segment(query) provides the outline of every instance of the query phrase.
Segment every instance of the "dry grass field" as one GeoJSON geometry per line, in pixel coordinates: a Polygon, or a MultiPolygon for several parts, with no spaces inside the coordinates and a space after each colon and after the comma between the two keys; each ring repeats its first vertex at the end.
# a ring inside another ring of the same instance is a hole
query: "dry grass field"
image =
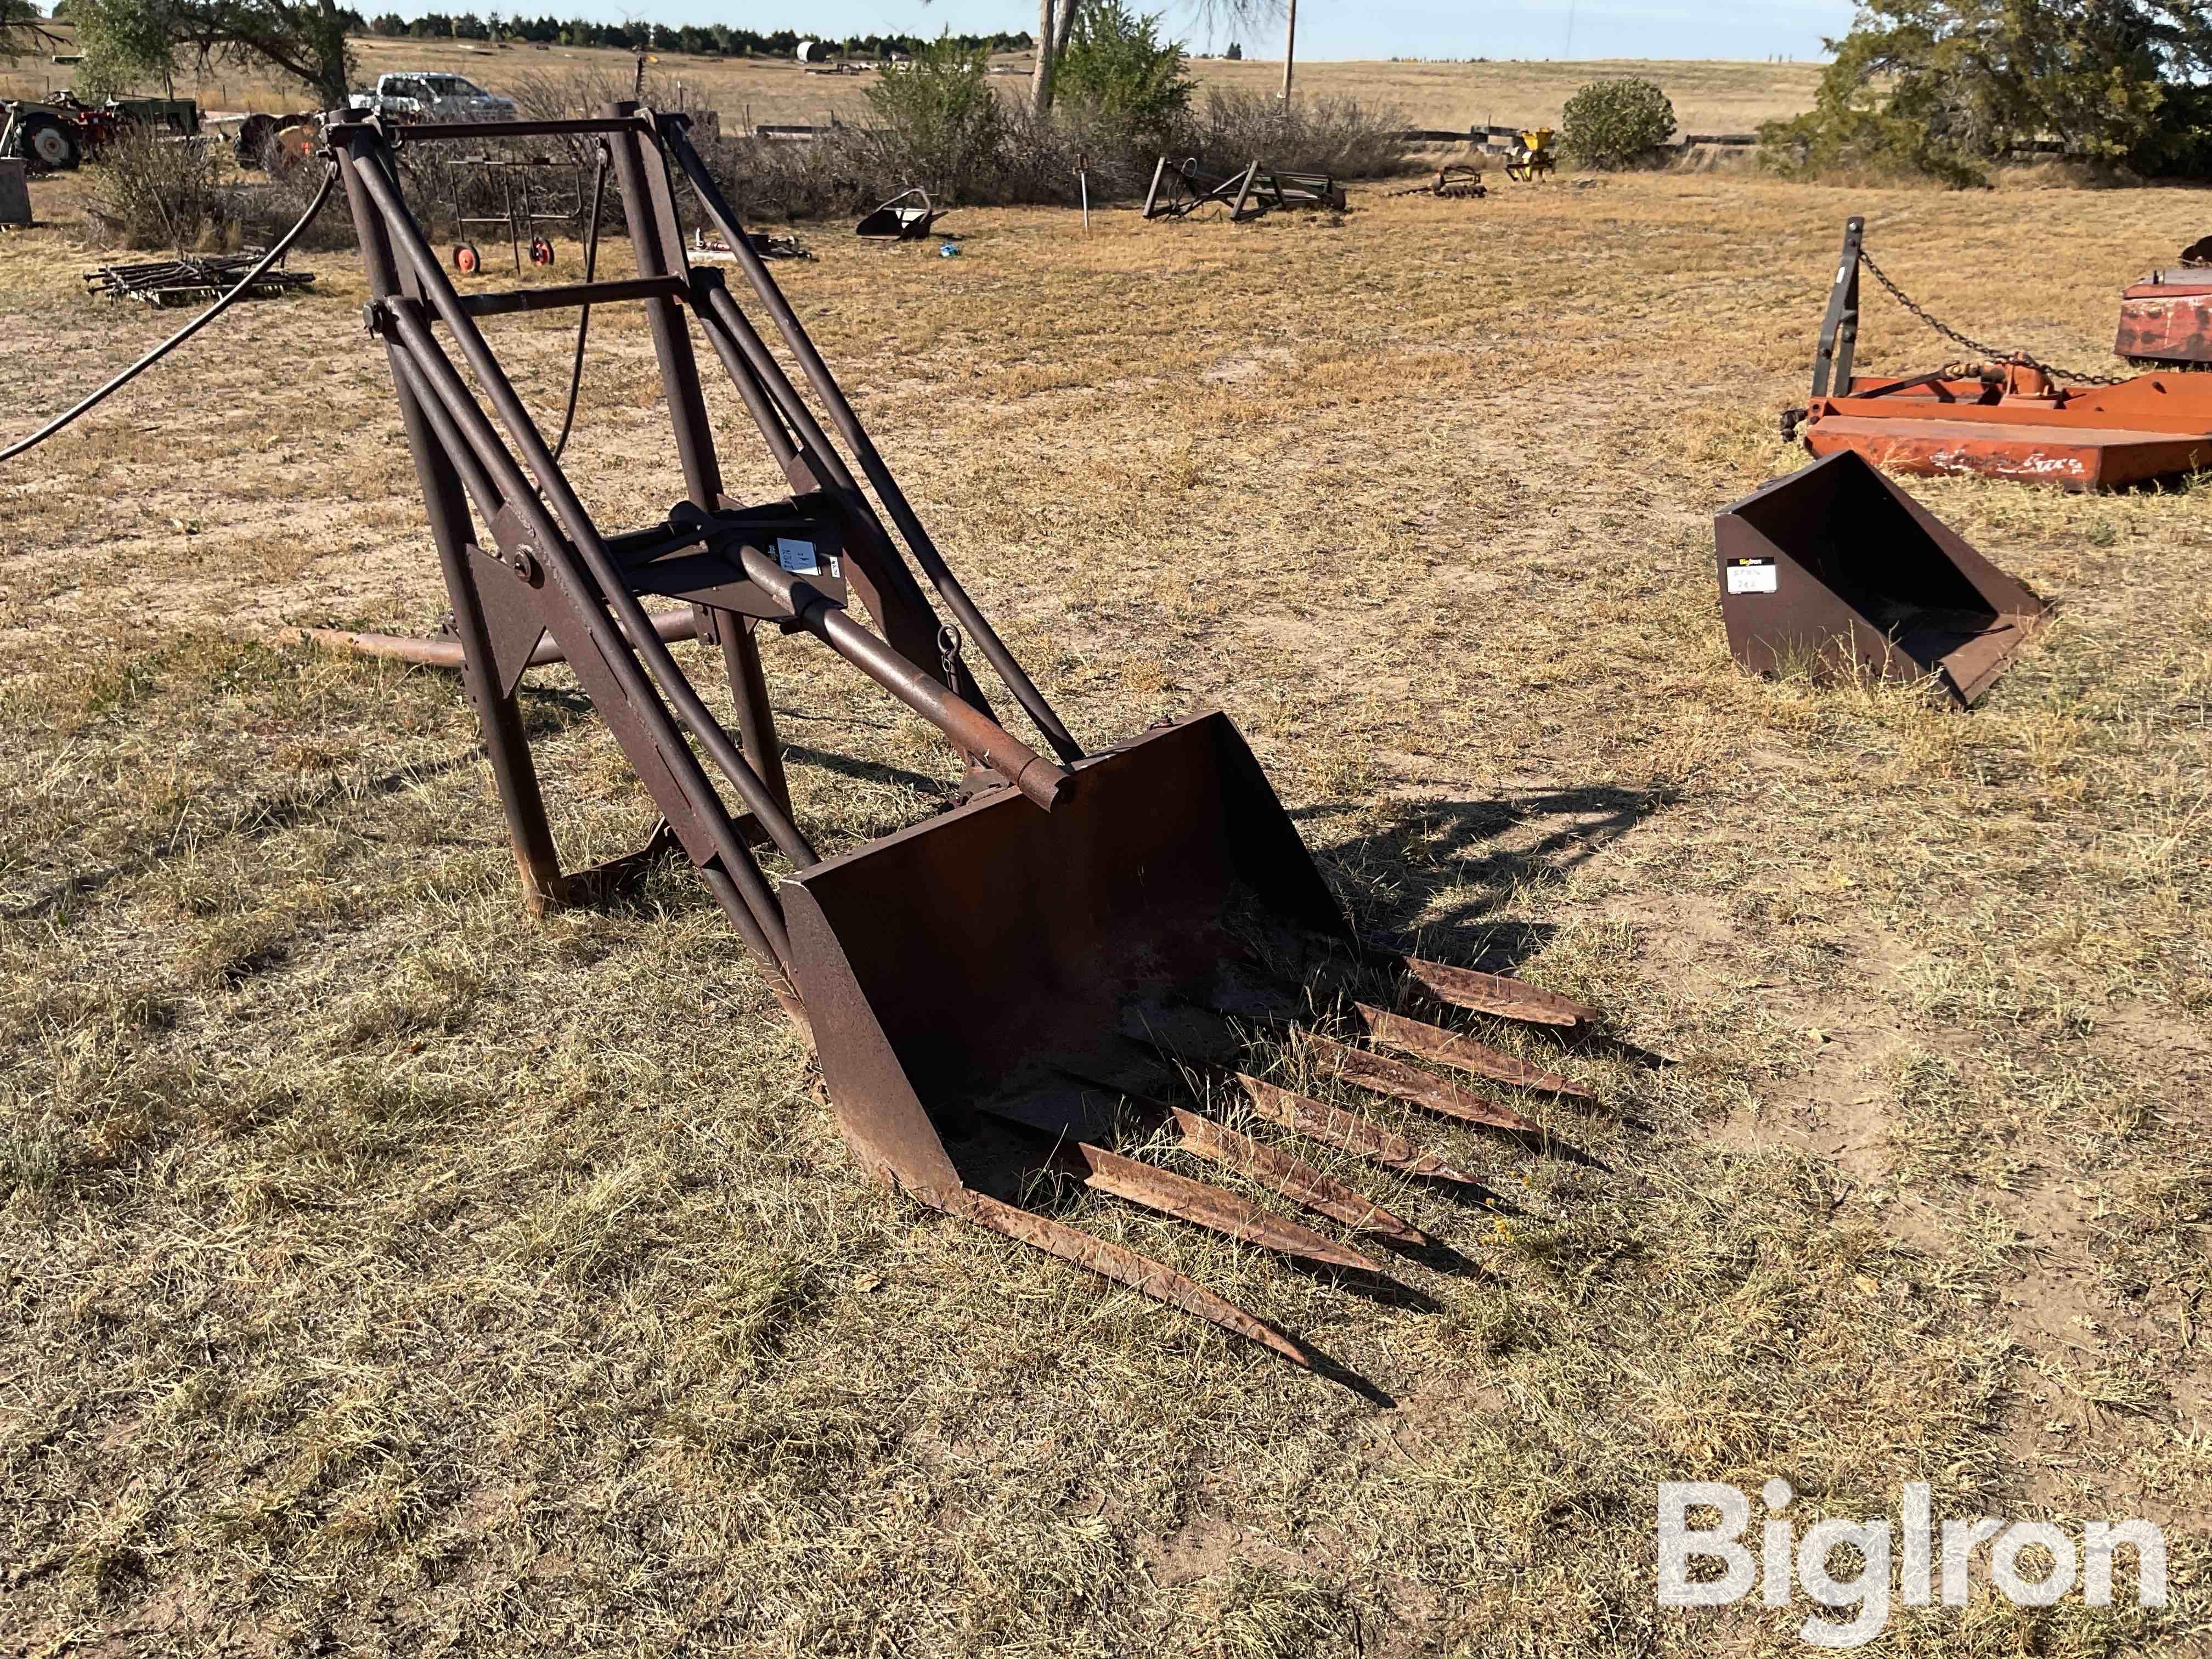
{"type": "MultiPolygon", "coordinates": [[[[1667,88],[1685,131],[1736,131],[1810,107],[1819,65],[1699,62],[1316,62],[1297,67],[1297,85],[1309,96],[1349,96],[1398,108],[1408,125],[1465,130],[1473,124],[1554,124],[1567,96],[1590,80],[1621,74],[1646,75],[1667,88]]],[[[805,123],[867,119],[865,90],[876,76],[811,74],[793,62],[701,58],[659,53],[650,72],[680,86],[686,103],[716,108],[726,127],[745,121],[805,123]]],[[[632,75],[631,56],[609,50],[373,38],[356,40],[362,84],[387,71],[434,69],[459,72],[501,91],[528,77],[595,74],[619,82],[632,75]]],[[[287,111],[301,107],[299,88],[221,66],[179,81],[176,91],[213,109],[287,111]]],[[[1194,60],[1191,70],[1199,84],[1273,92],[1280,88],[1279,60],[1194,60]]],[[[0,62],[0,95],[34,95],[68,85],[70,70],[25,59],[12,66],[0,62]]],[[[1007,54],[994,60],[1012,76],[1027,76],[1031,59],[1025,54],[1007,54]]]]}
{"type": "MultiPolygon", "coordinates": [[[[1656,1482],[1790,1480],[1796,1518],[1893,1516],[1903,1481],[1932,1482],[1937,1516],[2154,1519],[2168,1528],[2172,1605],[2016,1608],[1976,1583],[1963,1609],[1899,1610],[1874,1653],[1990,1656],[2204,1653],[2209,1644],[2206,1085],[2212,1077],[2212,495],[2197,487],[2092,500],[1960,479],[1918,489],[1933,510],[2059,605],[2056,623],[1971,715],[1903,688],[1747,680],[1724,652],[1710,515],[1799,459],[1774,436],[1775,411],[1799,398],[1842,218],[1863,211],[1884,265],[1942,315],[2059,360],[2102,364],[2120,284],[2205,228],[2197,192],[1829,191],[1728,174],[1656,173],[1442,202],[1357,187],[1348,216],[1146,226],[1132,212],[962,211],[960,258],[802,227],[821,258],[779,271],[925,515],[1079,735],[1094,746],[1212,705],[1240,723],[1337,890],[1365,926],[1552,985],[1604,1012],[1589,1042],[1492,1032],[1591,1086],[1597,1105],[1529,1103],[1587,1165],[1437,1121],[1417,1131],[1510,1198],[1493,1214],[1404,1180],[1360,1182],[1468,1259],[1462,1271],[1408,1262],[1391,1303],[1092,1198],[1069,1213],[1226,1290],[1368,1380],[1364,1395],[870,1186],[845,1156],[800,1047],[705,894],[672,872],[625,906],[526,922],[470,714],[450,680],[278,642],[288,623],[427,629],[445,605],[350,256],[317,254],[313,297],[250,307],[0,481],[0,1653],[1330,1656],[1796,1653],[1806,1607],[1662,1612],[1652,1600],[1656,1482]]],[[[768,650],[802,817],[836,848],[927,815],[954,772],[890,705],[794,641],[768,650]]],[[[84,299],[66,181],[38,186],[52,228],[0,239],[10,438],[155,341],[175,319],[84,299]]],[[[645,523],[678,493],[642,322],[603,313],[572,461],[607,522],[645,523]]],[[[560,671],[539,671],[526,701],[572,863],[634,843],[648,816],[617,751],[560,671]]],[[[552,316],[500,325],[526,397],[556,414],[569,336],[552,316]]],[[[1869,295],[1871,366],[1934,365],[1942,343],[1869,295]]],[[[776,487],[722,399],[732,489],[776,487]]]]}

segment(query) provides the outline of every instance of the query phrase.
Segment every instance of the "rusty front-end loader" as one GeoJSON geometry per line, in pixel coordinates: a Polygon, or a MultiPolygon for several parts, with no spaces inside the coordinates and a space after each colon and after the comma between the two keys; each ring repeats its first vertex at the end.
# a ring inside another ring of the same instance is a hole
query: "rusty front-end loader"
{"type": "Polygon", "coordinates": [[[1362,1239],[1420,1249],[1422,1233],[1279,1144],[1237,1133],[1200,1109],[1216,1086],[1267,1122],[1413,1176],[1463,1183],[1470,1178],[1365,1117],[1259,1081],[1240,1060],[1243,1034],[1322,1022],[1354,1041],[1307,1037],[1348,1083],[1522,1138],[1540,1131],[1519,1109],[1382,1051],[1389,1048],[1517,1088],[1579,1094],[1565,1079],[1401,1011],[1416,1000],[1569,1028],[1587,1011],[1520,981],[1372,950],[1357,939],[1240,734],[1218,712],[1165,726],[1097,754],[1080,748],[942,558],[675,116],[614,104],[592,119],[398,127],[358,120],[330,131],[371,281],[370,325],[385,344],[452,604],[464,681],[482,726],[529,907],[588,902],[649,855],[683,854],[757,957],[786,1011],[811,1037],[843,1137],[868,1170],[924,1202],[1039,1247],[1311,1365],[1312,1350],[1170,1268],[1024,1205],[1041,1171],[1337,1273],[1379,1273],[1365,1251],[1217,1186],[1113,1150],[1132,1127],[1237,1174],[1362,1239]],[[565,137],[601,144],[618,182],[639,269],[635,278],[460,295],[402,198],[398,148],[501,137],[565,137]],[[646,307],[687,492],[657,524],[608,534],[589,515],[478,327],[485,316],[618,301],[646,307]],[[966,803],[850,851],[824,858],[794,820],[756,637],[762,624],[812,637],[934,726],[969,767],[966,803]],[[644,853],[581,873],[562,871],[515,702],[519,682],[550,638],[616,736],[661,817],[644,853]],[[792,493],[768,503],[725,495],[693,350],[694,329],[718,356],[792,493]],[[678,665],[643,596],[680,603],[726,665],[738,731],[732,737],[678,665]],[[688,267],[672,191],[680,177],[735,257],[759,331],[714,266],[688,267]],[[1042,754],[1006,729],[969,670],[963,642],[979,653],[1045,742],[1042,754]],[[790,869],[772,883],[753,848],[772,847],[790,869]]]}

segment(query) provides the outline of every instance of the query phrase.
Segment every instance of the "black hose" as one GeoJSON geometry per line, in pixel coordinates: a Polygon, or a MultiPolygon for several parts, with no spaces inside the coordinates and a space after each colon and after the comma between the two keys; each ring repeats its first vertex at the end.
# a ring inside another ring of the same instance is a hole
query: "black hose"
{"type": "Polygon", "coordinates": [[[57,434],[177,348],[229,307],[282,257],[326,204],[338,177],[334,165],[329,169],[315,198],[301,218],[279,239],[234,287],[226,292],[183,328],[63,414],[27,437],[0,451],[0,463],[4,463],[57,434]]]}
{"type": "MultiPolygon", "coordinates": [[[[551,449],[556,462],[562,459],[570,435],[577,406],[591,309],[587,301],[580,309],[566,406],[559,434],[551,449]]],[[[584,281],[588,285],[595,275],[599,228],[610,155],[603,141],[599,152],[585,258],[584,281]]]]}

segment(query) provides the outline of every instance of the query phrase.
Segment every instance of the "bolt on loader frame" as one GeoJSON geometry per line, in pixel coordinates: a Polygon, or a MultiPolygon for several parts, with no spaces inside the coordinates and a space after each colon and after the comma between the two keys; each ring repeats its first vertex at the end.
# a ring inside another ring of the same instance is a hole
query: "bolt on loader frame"
{"type": "MultiPolygon", "coordinates": [[[[1570,1028],[1589,1011],[1521,981],[1382,951],[1358,941],[1237,729],[1218,712],[1164,726],[1121,747],[1086,756],[943,559],[687,136],[685,118],[616,103],[586,119],[387,126],[374,119],[335,124],[328,133],[368,269],[368,325],[385,346],[454,617],[465,690],[478,715],[528,908],[588,902],[651,856],[686,856],[815,1049],[843,1136],[869,1171],[924,1201],[1173,1304],[1306,1365],[1313,1351],[1162,1264],[1022,1205],[1043,1172],[1334,1271],[1378,1272],[1364,1254],[1234,1194],[1097,1144],[1138,1127],[1364,1235],[1425,1249],[1420,1232],[1302,1159],[1164,1098],[1203,1073],[1268,1121],[1419,1177],[1470,1180],[1375,1122],[1239,1073],[1244,1022],[1311,1018],[1318,982],[1570,1028]],[[462,295],[403,198],[399,147],[554,136],[594,140],[608,151],[635,252],[635,277],[462,295]],[[506,376],[478,319],[530,310],[623,301],[645,306],[686,493],[657,524],[620,534],[599,528],[506,376]],[[935,818],[825,858],[794,820],[756,636],[762,624],[811,636],[934,726],[968,765],[971,798],[935,818]],[[610,866],[563,873],[516,705],[518,684],[550,637],[619,742],[661,817],[646,848],[610,866]],[[792,492],[779,501],[744,504],[726,495],[692,343],[695,328],[714,352],[792,492]],[[641,594],[692,606],[700,638],[720,650],[738,726],[733,738],[678,664],[641,594]],[[688,266],[673,193],[679,176],[729,247],[779,356],[712,266],[688,266]],[[1041,755],[998,720],[936,604],[980,653],[1051,751],[1041,755]],[[772,884],[753,848],[773,847],[792,870],[772,884]]],[[[1443,1028],[1364,1002],[1332,1016],[1374,1043],[1517,1087],[1578,1094],[1567,1079],[1443,1028]]],[[[1358,1086],[1526,1138],[1540,1127],[1516,1109],[1405,1061],[1312,1034],[1308,1040],[1358,1086]]]]}

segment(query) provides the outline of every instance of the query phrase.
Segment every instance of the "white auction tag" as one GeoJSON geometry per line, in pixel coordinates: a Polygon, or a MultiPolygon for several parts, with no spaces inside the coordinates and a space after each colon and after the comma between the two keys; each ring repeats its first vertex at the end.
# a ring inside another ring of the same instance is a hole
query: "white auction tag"
{"type": "Polygon", "coordinates": [[[1730,561],[1725,571],[1726,592],[1729,594],[1778,592],[1779,567],[1772,558],[1743,558],[1730,561]]]}

